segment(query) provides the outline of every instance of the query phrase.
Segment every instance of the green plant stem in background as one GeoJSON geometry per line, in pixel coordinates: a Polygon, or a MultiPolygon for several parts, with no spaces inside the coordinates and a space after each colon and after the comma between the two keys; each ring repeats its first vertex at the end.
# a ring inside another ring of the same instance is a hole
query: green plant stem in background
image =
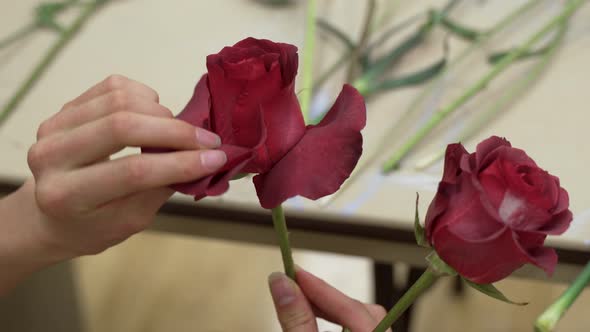
{"type": "MultiPolygon", "coordinates": [[[[424,100],[441,82],[447,72],[464,60],[492,37],[510,25],[520,17],[540,3],[540,0],[530,0],[517,8],[499,21],[474,43],[462,52],[449,64],[445,66],[429,84],[414,100],[397,122],[387,130],[380,140],[378,146],[371,155],[366,158],[360,160],[359,164],[353,171],[348,180],[344,182],[339,191],[332,195],[320,199],[320,204],[327,205],[331,202],[358,180],[360,174],[363,174],[377,159],[381,157],[394,139],[394,136],[402,126],[407,125],[405,119],[410,118],[413,114],[419,110],[419,106],[424,100]]],[[[402,28],[406,25],[401,25],[402,28]]]]}
{"type": "Polygon", "coordinates": [[[551,332],[565,312],[568,310],[588,284],[590,284],[590,261],[588,263],[582,272],[574,281],[570,287],[544,312],[538,318],[535,324],[535,332],[551,332]]]}
{"type": "Polygon", "coordinates": [[[397,168],[400,161],[405,156],[435,127],[450,114],[456,110],[484,88],[496,77],[512,64],[519,56],[528,50],[548,33],[574,13],[587,0],[573,0],[568,2],[563,12],[552,19],[531,37],[522,45],[511,52],[493,67],[488,73],[472,86],[462,95],[446,107],[434,114],[425,125],[424,125],[402,145],[402,147],[393,154],[393,156],[386,161],[383,167],[383,172],[387,173],[397,168]]]}
{"type": "Polygon", "coordinates": [[[358,65],[361,59],[361,53],[365,48],[367,44],[368,40],[370,36],[370,30],[371,24],[375,15],[376,4],[376,0],[368,0],[365,18],[362,31],[361,36],[356,46],[352,49],[349,68],[346,80],[346,82],[352,82],[356,76],[358,69],[358,65]]]}
{"type": "Polygon", "coordinates": [[[287,276],[293,280],[296,280],[295,275],[295,268],[290,245],[289,242],[289,236],[284,213],[283,209],[281,205],[280,205],[272,209],[272,216],[273,224],[276,234],[277,234],[283,262],[285,273],[287,276]]]}
{"type": "Polygon", "coordinates": [[[302,89],[300,96],[300,101],[301,109],[305,122],[308,123],[310,119],[310,107],[313,88],[313,62],[315,38],[316,20],[316,9],[317,5],[316,0],[308,0],[308,4],[306,18],[306,23],[304,47],[303,60],[302,85],[302,89]]]}
{"type": "Polygon", "coordinates": [[[428,268],[400,299],[377,326],[372,332],[384,332],[391,327],[394,323],[420,295],[424,293],[439,277],[431,268],[428,268]]]}
{"type": "Polygon", "coordinates": [[[25,37],[37,29],[37,24],[33,23],[31,23],[19,29],[13,33],[1,40],[0,41],[0,49],[2,49],[21,39],[25,37]]]}
{"type": "MultiPolygon", "coordinates": [[[[521,78],[504,94],[490,107],[480,115],[478,119],[461,133],[455,141],[464,142],[475,135],[494,118],[496,114],[504,109],[518,97],[530,89],[541,75],[547,68],[564,39],[565,33],[567,30],[567,21],[564,21],[558,30],[557,34],[547,47],[547,51],[543,54],[541,58],[527,74],[521,78]]],[[[436,152],[420,159],[416,164],[415,169],[422,170],[430,166],[444,157],[445,149],[441,149],[436,152]]]]}
{"type": "MultiPolygon", "coordinates": [[[[494,36],[512,24],[521,16],[542,2],[538,0],[530,0],[517,8],[502,19],[491,28],[475,42],[473,43],[462,52],[449,64],[442,69],[434,80],[430,82],[428,86],[417,96],[395,124],[387,130],[374,154],[371,158],[370,163],[383,154],[385,149],[395,140],[394,135],[402,128],[406,125],[407,119],[411,118],[420,108],[419,107],[424,101],[426,97],[432,94],[434,89],[439,86],[447,73],[453,68],[466,59],[494,36]]],[[[345,184],[352,181],[348,180],[345,184]]]]}
{"type": "Polygon", "coordinates": [[[22,85],[18,89],[16,92],[2,108],[0,112],[0,125],[12,113],[27,94],[54,60],[59,53],[64,47],[76,34],[84,24],[107,0],[95,0],[82,9],[81,12],[75,21],[65,30],[63,32],[55,43],[47,52],[22,85]]]}

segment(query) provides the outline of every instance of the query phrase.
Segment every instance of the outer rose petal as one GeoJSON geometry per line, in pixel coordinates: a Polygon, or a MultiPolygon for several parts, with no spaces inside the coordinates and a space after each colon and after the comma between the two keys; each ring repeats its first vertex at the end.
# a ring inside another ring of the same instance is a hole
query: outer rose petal
{"type": "Polygon", "coordinates": [[[457,236],[446,227],[441,227],[434,235],[434,246],[439,256],[462,276],[476,283],[492,283],[506,277],[526,263],[533,263],[545,269],[549,274],[557,261],[551,258],[552,249],[544,248],[536,248],[526,252],[519,244],[515,238],[515,234],[507,227],[500,231],[492,237],[483,241],[467,241],[457,236]]]}
{"type": "Polygon", "coordinates": [[[210,99],[210,95],[208,85],[208,78],[207,74],[204,74],[195,87],[193,95],[181,113],[177,117],[177,118],[185,121],[195,126],[210,129],[209,125],[210,108],[211,104],[210,99]]]}
{"type": "Polygon", "coordinates": [[[446,149],[445,156],[443,176],[441,181],[452,184],[456,182],[458,175],[460,172],[459,165],[464,155],[468,155],[468,153],[461,143],[457,143],[448,145],[446,149]]]}
{"type": "Polygon", "coordinates": [[[476,161],[477,167],[480,171],[484,167],[486,167],[489,162],[495,158],[494,156],[488,157],[490,154],[500,147],[511,147],[510,142],[503,138],[496,136],[492,136],[487,139],[479,143],[476,148],[476,161]]]}
{"type": "Polygon", "coordinates": [[[252,159],[252,150],[232,145],[223,145],[218,149],[225,152],[228,160],[224,166],[214,174],[192,182],[176,184],[171,187],[175,190],[182,193],[192,195],[197,200],[204,198],[206,196],[216,196],[225,193],[229,187],[229,181],[243,169],[244,165],[252,159]]]}
{"type": "Polygon", "coordinates": [[[366,120],[366,110],[363,98],[356,90],[349,85],[345,85],[333,106],[324,119],[316,126],[309,126],[307,131],[301,140],[267,173],[258,175],[253,179],[262,208],[268,209],[276,207],[288,198],[299,195],[312,199],[316,199],[335,192],[348,177],[356,165],[362,152],[362,136],[359,131],[364,127],[366,120]]]}

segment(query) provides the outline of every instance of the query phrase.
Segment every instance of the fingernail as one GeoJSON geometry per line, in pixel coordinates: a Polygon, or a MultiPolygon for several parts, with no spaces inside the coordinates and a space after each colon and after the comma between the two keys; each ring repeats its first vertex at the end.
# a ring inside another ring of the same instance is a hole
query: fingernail
{"type": "Polygon", "coordinates": [[[272,296],[275,303],[279,306],[283,306],[287,305],[291,303],[295,300],[296,296],[295,289],[293,283],[285,274],[278,272],[274,272],[269,276],[268,280],[272,296]]]}
{"type": "Polygon", "coordinates": [[[201,128],[196,128],[196,136],[198,144],[204,147],[209,148],[217,148],[217,147],[221,146],[221,141],[220,137],[216,134],[201,128]]]}
{"type": "Polygon", "coordinates": [[[203,167],[211,171],[216,170],[222,166],[227,162],[227,157],[224,151],[218,150],[206,150],[201,152],[200,156],[203,167]]]}

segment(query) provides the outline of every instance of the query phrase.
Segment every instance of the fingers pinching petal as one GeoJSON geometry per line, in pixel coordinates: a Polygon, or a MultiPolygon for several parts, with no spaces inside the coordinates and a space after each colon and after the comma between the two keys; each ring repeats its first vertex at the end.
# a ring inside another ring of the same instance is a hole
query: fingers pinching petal
{"type": "Polygon", "coordinates": [[[213,173],[226,162],[225,152],[218,150],[192,150],[169,153],[132,155],[74,170],[69,172],[67,185],[74,188],[76,203],[81,206],[85,206],[89,209],[101,205],[118,198],[156,188],[164,187],[177,183],[192,181],[213,173]]]}
{"type": "Polygon", "coordinates": [[[35,144],[46,149],[44,167],[69,168],[83,166],[108,157],[126,147],[140,147],[167,148],[179,150],[185,150],[203,148],[217,148],[221,143],[218,136],[203,129],[194,127],[186,122],[176,119],[160,118],[129,112],[119,112],[86,124],[69,131],[48,137],[35,144]]]}
{"type": "Polygon", "coordinates": [[[121,75],[114,74],[109,76],[99,83],[95,85],[65,105],[64,105],[63,110],[65,111],[74,107],[80,105],[107,93],[118,90],[123,90],[133,94],[141,96],[155,102],[159,102],[159,95],[154,89],[144,84],[121,75]]]}
{"type": "Polygon", "coordinates": [[[68,111],[63,111],[43,122],[39,128],[37,135],[38,140],[53,134],[72,129],[119,112],[129,112],[148,115],[161,118],[172,118],[173,114],[169,109],[153,101],[137,95],[125,90],[116,90],[95,98],[75,107],[68,111]]]}

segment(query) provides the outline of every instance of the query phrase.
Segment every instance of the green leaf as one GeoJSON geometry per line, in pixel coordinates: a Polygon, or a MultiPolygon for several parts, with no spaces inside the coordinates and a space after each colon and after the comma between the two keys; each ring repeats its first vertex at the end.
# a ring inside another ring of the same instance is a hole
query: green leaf
{"type": "Polygon", "coordinates": [[[422,84],[437,76],[445,67],[447,63],[446,57],[441,59],[423,69],[421,69],[413,73],[404,76],[389,80],[386,80],[376,85],[370,93],[378,91],[382,91],[405,87],[422,84]]]}
{"type": "Polygon", "coordinates": [[[474,42],[478,40],[478,39],[485,34],[473,28],[467,27],[452,20],[446,16],[442,16],[440,21],[441,25],[448,31],[453,34],[465,40],[470,42],[474,42]]]}
{"type": "MultiPolygon", "coordinates": [[[[529,51],[522,54],[518,56],[516,60],[523,60],[543,55],[547,53],[551,48],[550,46],[546,46],[537,50],[529,51]]],[[[507,51],[503,51],[494,53],[488,56],[488,62],[492,65],[496,64],[509,54],[512,50],[507,51]]]]}
{"type": "Polygon", "coordinates": [[[424,229],[421,225],[419,215],[418,202],[419,204],[419,195],[420,194],[416,193],[415,217],[414,230],[414,232],[417,244],[424,247],[429,247],[425,237],[425,233],[424,229]]]}
{"type": "Polygon", "coordinates": [[[437,273],[440,276],[445,275],[452,276],[456,276],[457,272],[450,266],[443,261],[438,255],[436,251],[432,251],[426,258],[426,259],[429,263],[429,264],[433,271],[437,273]]]}
{"type": "Polygon", "coordinates": [[[35,14],[35,18],[36,22],[39,26],[52,29],[58,31],[62,31],[63,27],[57,22],[57,15],[68,7],[70,6],[70,2],[51,2],[43,3],[36,7],[35,14]]]}
{"type": "Polygon", "coordinates": [[[492,284],[478,284],[468,280],[464,278],[462,278],[468,285],[484,294],[485,294],[491,297],[507,303],[516,305],[523,306],[528,304],[528,302],[515,302],[510,300],[500,291],[492,284]]]}
{"type": "Polygon", "coordinates": [[[356,44],[342,31],[327,21],[320,18],[316,20],[317,27],[332,35],[342,42],[349,50],[356,48],[356,44]]]}

